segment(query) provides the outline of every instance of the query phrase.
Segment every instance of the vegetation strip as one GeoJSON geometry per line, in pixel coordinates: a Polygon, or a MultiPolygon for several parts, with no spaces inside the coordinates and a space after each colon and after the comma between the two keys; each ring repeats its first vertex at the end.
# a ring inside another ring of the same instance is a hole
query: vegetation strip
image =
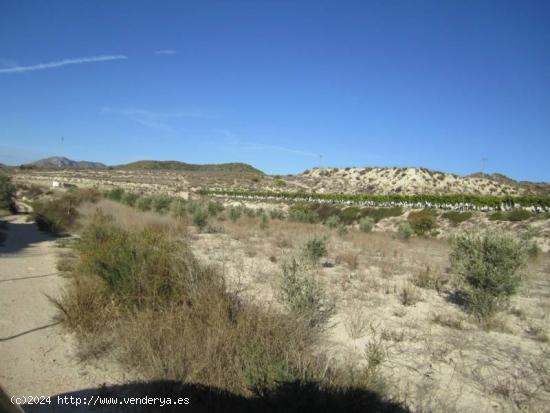
{"type": "Polygon", "coordinates": [[[390,194],[386,195],[366,194],[311,193],[299,192],[246,191],[200,189],[197,193],[201,195],[208,195],[215,196],[256,198],[319,202],[320,201],[340,203],[359,203],[387,205],[394,204],[405,204],[430,206],[438,206],[444,208],[448,206],[460,206],[466,209],[476,209],[482,207],[486,207],[494,209],[524,207],[532,207],[542,212],[550,210],[550,197],[540,196],[501,197],[497,196],[487,196],[467,194],[433,195],[408,195],[390,194]]]}

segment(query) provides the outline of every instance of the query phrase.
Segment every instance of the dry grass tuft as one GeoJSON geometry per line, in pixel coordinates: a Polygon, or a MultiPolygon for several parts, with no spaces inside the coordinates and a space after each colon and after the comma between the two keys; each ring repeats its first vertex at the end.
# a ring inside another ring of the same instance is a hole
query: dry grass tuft
{"type": "Polygon", "coordinates": [[[422,296],[420,290],[410,283],[406,283],[406,284],[402,286],[399,292],[399,296],[401,303],[405,306],[411,306],[422,300],[422,296]]]}

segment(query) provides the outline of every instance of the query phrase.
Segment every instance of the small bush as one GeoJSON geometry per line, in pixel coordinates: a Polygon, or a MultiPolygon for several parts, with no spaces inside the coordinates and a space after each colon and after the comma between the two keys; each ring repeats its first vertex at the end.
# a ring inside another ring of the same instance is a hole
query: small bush
{"type": "Polygon", "coordinates": [[[171,198],[165,195],[157,195],[152,197],[151,208],[154,211],[158,213],[166,213],[170,208],[170,207],[172,200],[171,198]]]}
{"type": "Polygon", "coordinates": [[[428,264],[425,269],[416,274],[412,280],[411,279],[412,283],[418,287],[426,289],[433,289],[437,291],[441,291],[444,285],[448,282],[448,278],[444,276],[438,272],[431,269],[428,264]]]}
{"type": "Polygon", "coordinates": [[[213,217],[220,213],[224,210],[224,206],[219,202],[214,201],[210,201],[207,206],[208,214],[213,217]]]}
{"type": "Polygon", "coordinates": [[[228,215],[229,219],[233,222],[236,222],[242,215],[242,209],[243,208],[231,206],[228,211],[228,215]]]}
{"type": "Polygon", "coordinates": [[[193,224],[197,226],[201,231],[207,226],[208,222],[208,215],[202,208],[198,208],[194,213],[192,218],[193,224]]]}
{"type": "Polygon", "coordinates": [[[139,195],[135,193],[129,192],[122,194],[121,200],[123,203],[129,206],[135,206],[136,203],[139,198],[139,195]]]}
{"type": "Polygon", "coordinates": [[[271,219],[275,219],[282,220],[285,218],[285,215],[283,211],[278,209],[272,209],[269,211],[269,215],[271,219]]]}
{"type": "Polygon", "coordinates": [[[517,290],[523,278],[520,271],[525,265],[528,252],[527,241],[517,238],[510,234],[499,232],[482,232],[476,233],[468,232],[457,236],[452,240],[451,264],[467,308],[480,319],[486,319],[490,317],[497,311],[508,304],[509,299],[517,290]]]}
{"type": "Polygon", "coordinates": [[[289,209],[288,216],[289,220],[297,222],[308,223],[317,223],[320,219],[318,214],[314,211],[304,204],[294,204],[289,209]]]}
{"type": "Polygon", "coordinates": [[[292,259],[282,264],[282,275],[279,287],[279,297],[282,302],[289,310],[294,315],[300,319],[304,320],[307,325],[311,327],[319,327],[323,325],[331,314],[331,310],[325,305],[325,299],[324,292],[319,285],[312,278],[311,274],[307,269],[305,265],[298,263],[296,259],[292,259]]]}
{"type": "Polygon", "coordinates": [[[14,200],[16,191],[16,189],[12,182],[11,177],[0,173],[0,210],[7,210],[15,213],[15,204],[14,200]]]}
{"type": "Polygon", "coordinates": [[[516,222],[526,220],[534,216],[532,212],[522,209],[514,209],[514,210],[506,212],[501,211],[497,211],[489,215],[489,220],[498,221],[507,221],[516,222]]]}
{"type": "Polygon", "coordinates": [[[92,202],[96,202],[100,195],[94,190],[83,190],[67,192],[60,197],[44,202],[36,202],[33,206],[33,212],[32,216],[40,230],[48,231],[55,235],[60,235],[65,234],[70,230],[74,228],[78,217],[77,206],[85,201],[92,202]]]}
{"type": "Polygon", "coordinates": [[[135,205],[138,210],[143,211],[147,211],[151,210],[152,200],[152,198],[148,196],[145,196],[138,198],[135,205]]]}
{"type": "Polygon", "coordinates": [[[359,222],[359,228],[362,232],[366,233],[371,232],[373,228],[375,223],[374,221],[375,220],[370,217],[363,217],[359,222]]]}
{"type": "Polygon", "coordinates": [[[381,220],[387,218],[400,216],[404,213],[401,207],[393,207],[391,208],[365,208],[361,210],[360,215],[362,217],[369,217],[373,219],[376,224],[381,220]]]}
{"type": "Polygon", "coordinates": [[[515,209],[507,213],[507,220],[509,221],[513,221],[513,222],[526,220],[532,217],[533,214],[529,211],[522,209],[515,209]]]}
{"type": "Polygon", "coordinates": [[[326,256],[327,254],[326,239],[316,236],[314,236],[306,241],[303,247],[303,254],[309,261],[313,263],[317,263],[321,257],[326,256]]]}
{"type": "Polygon", "coordinates": [[[442,214],[442,217],[449,220],[455,226],[470,219],[473,215],[472,212],[449,211],[442,214]]]}
{"type": "Polygon", "coordinates": [[[413,234],[413,230],[411,226],[408,222],[402,222],[398,227],[398,235],[400,239],[404,240],[408,240],[413,234]]]}
{"type": "Polygon", "coordinates": [[[255,217],[256,214],[254,209],[245,207],[242,208],[244,214],[249,217],[251,218],[255,217]]]}
{"type": "Polygon", "coordinates": [[[415,304],[421,300],[421,294],[419,290],[414,286],[410,284],[405,284],[401,289],[399,293],[401,303],[405,306],[410,306],[415,304]]]}
{"type": "Polygon", "coordinates": [[[265,213],[260,216],[260,228],[263,229],[267,229],[269,225],[269,219],[267,215],[265,213]]]}
{"type": "Polygon", "coordinates": [[[367,329],[369,325],[368,323],[369,319],[365,311],[361,309],[356,308],[352,308],[345,314],[344,325],[346,331],[349,337],[353,339],[358,339],[365,335],[367,329]]]}
{"type": "Polygon", "coordinates": [[[185,200],[178,198],[174,199],[173,199],[170,205],[170,210],[172,215],[176,218],[181,219],[187,216],[187,204],[185,200]]]}
{"type": "Polygon", "coordinates": [[[350,225],[354,223],[359,219],[360,215],[360,209],[357,207],[347,207],[347,208],[340,210],[339,213],[340,220],[346,225],[350,225]]]}
{"type": "Polygon", "coordinates": [[[326,219],[325,224],[327,226],[330,228],[337,228],[341,222],[339,217],[336,215],[332,215],[326,219]]]}
{"type": "Polygon", "coordinates": [[[420,211],[411,211],[409,214],[407,219],[413,231],[418,235],[424,235],[436,229],[437,225],[435,212],[429,209],[425,209],[420,211]]]}
{"type": "Polygon", "coordinates": [[[107,197],[107,198],[115,201],[120,202],[125,192],[124,189],[120,188],[115,188],[110,190],[104,195],[107,197]]]}

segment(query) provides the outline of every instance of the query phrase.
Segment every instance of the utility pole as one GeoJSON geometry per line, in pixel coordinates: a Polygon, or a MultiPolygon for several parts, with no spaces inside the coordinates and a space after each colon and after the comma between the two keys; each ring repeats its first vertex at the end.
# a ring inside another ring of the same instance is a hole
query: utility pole
{"type": "Polygon", "coordinates": [[[488,159],[484,157],[481,159],[482,165],[481,171],[484,176],[485,173],[485,166],[488,159]]]}

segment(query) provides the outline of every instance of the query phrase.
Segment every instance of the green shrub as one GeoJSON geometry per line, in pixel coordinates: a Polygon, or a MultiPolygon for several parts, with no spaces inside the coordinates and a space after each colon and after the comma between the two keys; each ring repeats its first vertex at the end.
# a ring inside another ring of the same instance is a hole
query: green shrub
{"type": "Polygon", "coordinates": [[[297,222],[308,223],[316,223],[320,221],[319,215],[306,204],[294,204],[289,208],[288,215],[289,220],[297,222]]]}
{"type": "Polygon", "coordinates": [[[107,190],[106,197],[108,198],[115,201],[120,202],[125,192],[124,189],[120,188],[115,188],[108,191],[107,190]]]}
{"type": "Polygon", "coordinates": [[[269,225],[269,219],[267,215],[265,213],[260,216],[260,228],[263,229],[267,229],[269,225]]]}
{"type": "Polygon", "coordinates": [[[183,218],[188,215],[187,214],[187,204],[185,200],[178,198],[174,198],[176,199],[173,199],[170,205],[170,210],[173,216],[179,219],[183,218]]]}
{"type": "Polygon", "coordinates": [[[455,226],[470,219],[473,215],[472,212],[449,211],[442,214],[442,217],[449,220],[455,226]]]}
{"type": "Polygon", "coordinates": [[[362,217],[369,217],[373,219],[376,224],[381,220],[387,218],[400,216],[404,213],[401,207],[392,207],[390,208],[365,208],[361,210],[360,215],[362,217]]]}
{"type": "Polygon", "coordinates": [[[317,236],[313,236],[304,243],[303,250],[303,254],[309,261],[313,263],[317,263],[320,258],[327,255],[326,240],[323,238],[317,236]]]}
{"type": "Polygon", "coordinates": [[[515,222],[516,221],[521,221],[526,220],[532,217],[533,214],[530,211],[522,209],[515,209],[513,210],[508,212],[507,215],[507,220],[515,222]]]}
{"type": "Polygon", "coordinates": [[[242,209],[243,208],[231,206],[228,211],[228,215],[229,219],[233,222],[236,222],[242,215],[242,209]]]}
{"type": "Polygon", "coordinates": [[[514,209],[514,210],[506,212],[501,211],[497,211],[489,215],[489,220],[498,221],[507,221],[516,222],[526,220],[533,217],[535,215],[529,211],[522,209],[514,209]]]}
{"type": "Polygon", "coordinates": [[[220,213],[224,210],[224,206],[219,202],[214,201],[210,201],[207,206],[208,213],[209,215],[214,217],[220,213]]]}
{"type": "Polygon", "coordinates": [[[408,222],[403,222],[399,224],[398,229],[398,235],[400,239],[404,240],[408,240],[413,234],[413,230],[411,226],[408,222]]]}
{"type": "Polygon", "coordinates": [[[341,210],[340,209],[339,215],[340,219],[344,224],[349,225],[353,224],[355,222],[359,219],[360,213],[360,208],[356,207],[351,206],[353,207],[348,207],[341,210]]]}
{"type": "Polygon", "coordinates": [[[172,200],[169,196],[163,195],[156,195],[152,197],[151,208],[154,211],[162,214],[167,212],[170,208],[170,207],[172,200]]]}
{"type": "Polygon", "coordinates": [[[491,231],[474,233],[469,232],[456,236],[452,241],[452,251],[450,257],[451,265],[466,303],[469,310],[481,319],[487,319],[508,303],[509,297],[517,291],[522,279],[521,269],[525,266],[528,252],[528,246],[527,241],[517,238],[511,234],[491,231]]]}
{"type": "Polygon", "coordinates": [[[169,277],[163,276],[173,270],[172,256],[177,249],[177,245],[167,239],[160,230],[147,229],[137,232],[130,232],[117,227],[111,224],[111,219],[101,215],[95,222],[84,230],[76,247],[81,258],[77,269],[81,272],[88,272],[96,274],[103,279],[110,292],[119,300],[137,305],[157,299],[165,299],[173,289],[172,281],[169,277]],[[149,281],[148,277],[156,280],[155,284],[149,281]]]}
{"type": "Polygon", "coordinates": [[[424,235],[432,231],[437,228],[436,216],[433,210],[427,209],[419,211],[411,211],[409,214],[407,219],[413,231],[418,235],[424,235]]]}
{"type": "Polygon", "coordinates": [[[205,228],[208,222],[208,215],[202,208],[198,208],[194,213],[192,218],[193,224],[197,226],[201,231],[205,228]]]}
{"type": "Polygon", "coordinates": [[[11,177],[4,174],[0,173],[0,210],[5,210],[15,212],[15,203],[14,201],[16,190],[15,186],[13,185],[11,177]]]}
{"type": "Polygon", "coordinates": [[[368,217],[361,218],[359,222],[359,228],[362,232],[366,233],[371,232],[373,228],[375,223],[373,219],[372,218],[367,216],[368,217]]]}
{"type": "Polygon", "coordinates": [[[285,217],[285,215],[283,211],[279,209],[273,209],[269,210],[270,219],[274,219],[283,220],[285,217]]]}
{"type": "Polygon", "coordinates": [[[138,210],[143,211],[147,211],[151,210],[152,200],[152,198],[148,196],[143,196],[139,198],[138,199],[135,205],[138,210]]]}
{"type": "Polygon", "coordinates": [[[139,195],[135,193],[129,192],[127,192],[122,195],[121,201],[125,204],[134,207],[139,197],[139,195]]]}
{"type": "Polygon", "coordinates": [[[255,217],[255,210],[251,208],[243,207],[242,210],[245,215],[251,218],[255,217]]]}
{"type": "Polygon", "coordinates": [[[291,374],[287,361],[277,357],[260,344],[251,341],[243,350],[246,362],[244,369],[244,374],[246,385],[255,395],[264,396],[272,392],[282,383],[294,381],[298,378],[291,374]]]}
{"type": "Polygon", "coordinates": [[[341,221],[340,220],[339,216],[335,215],[331,215],[326,219],[325,224],[327,226],[330,228],[337,228],[340,224],[341,221]]]}
{"type": "Polygon", "coordinates": [[[56,235],[61,235],[66,233],[75,227],[78,216],[77,206],[86,201],[91,202],[96,202],[100,195],[94,190],[88,190],[84,189],[64,193],[62,196],[43,202],[36,202],[33,206],[33,212],[32,216],[40,230],[48,231],[56,235]]]}
{"type": "Polygon", "coordinates": [[[296,259],[292,259],[284,262],[281,267],[282,271],[282,275],[279,287],[279,298],[282,302],[294,316],[304,321],[309,327],[320,327],[327,321],[331,314],[331,309],[326,305],[324,292],[319,285],[312,278],[312,276],[304,264],[298,263],[296,259]]]}
{"type": "Polygon", "coordinates": [[[198,202],[192,201],[188,201],[187,204],[187,210],[188,214],[193,215],[197,210],[201,208],[201,206],[198,202]]]}

